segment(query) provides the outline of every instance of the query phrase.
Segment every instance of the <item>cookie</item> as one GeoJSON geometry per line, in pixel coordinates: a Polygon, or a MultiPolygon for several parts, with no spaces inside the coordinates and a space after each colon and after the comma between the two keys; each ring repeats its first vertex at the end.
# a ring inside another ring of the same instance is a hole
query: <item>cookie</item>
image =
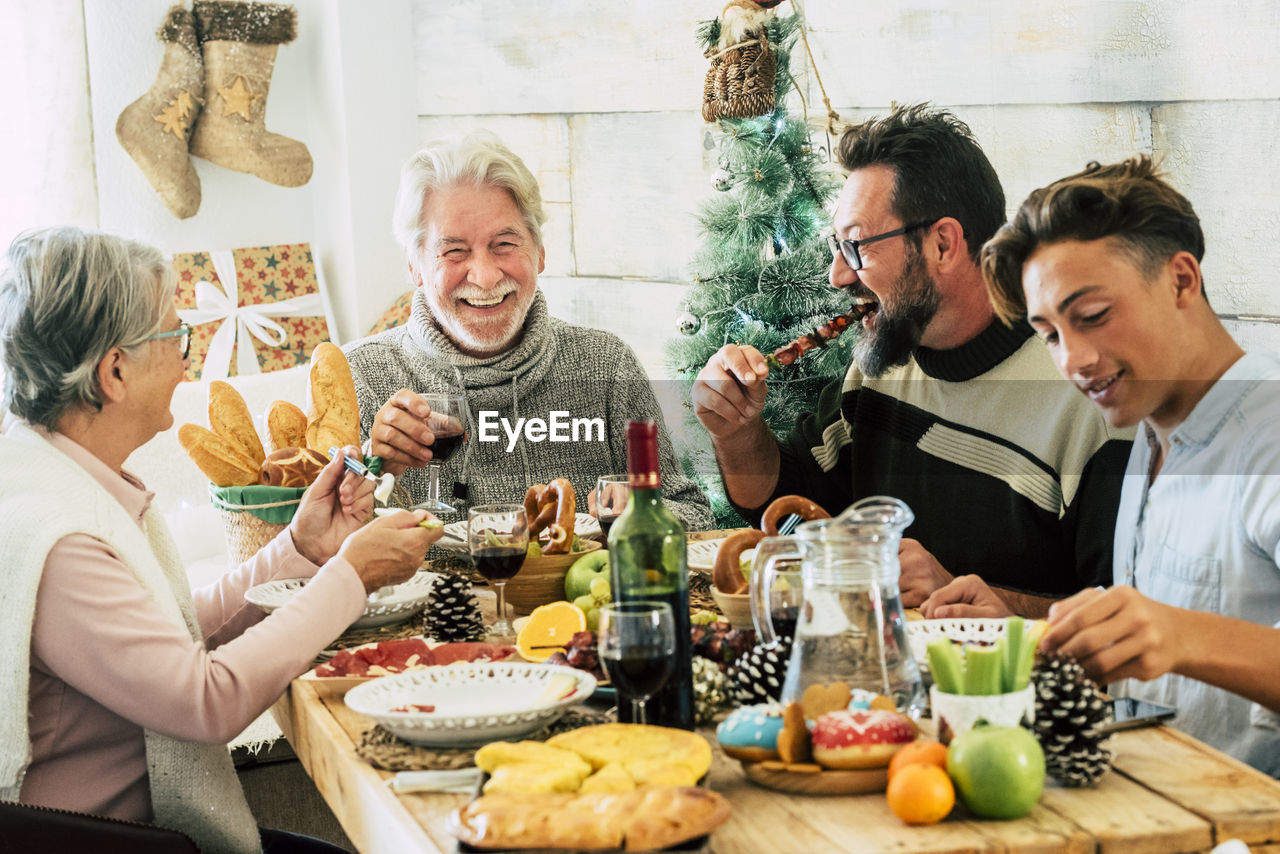
{"type": "Polygon", "coordinates": [[[783,726],[777,737],[777,748],[781,761],[789,764],[808,763],[812,761],[812,749],[809,731],[803,708],[798,703],[790,703],[785,707],[783,715],[783,726]]]}
{"type": "Polygon", "coordinates": [[[800,703],[803,708],[804,716],[807,720],[815,720],[828,712],[845,709],[849,706],[852,693],[849,686],[844,681],[827,684],[814,684],[805,689],[801,698],[800,703]]]}

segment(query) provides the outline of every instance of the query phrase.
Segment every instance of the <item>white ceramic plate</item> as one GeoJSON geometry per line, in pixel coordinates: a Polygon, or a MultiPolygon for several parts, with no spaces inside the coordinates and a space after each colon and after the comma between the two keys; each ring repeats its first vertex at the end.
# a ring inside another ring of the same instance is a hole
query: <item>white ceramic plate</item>
{"type": "Polygon", "coordinates": [[[371,718],[398,737],[415,744],[427,746],[466,746],[526,735],[556,720],[568,707],[589,698],[597,685],[593,675],[573,668],[552,665],[505,661],[451,665],[382,677],[351,689],[344,700],[350,709],[371,718]],[[397,710],[414,705],[431,706],[433,711],[397,710]]]}
{"type": "Polygon", "coordinates": [[[1004,618],[950,618],[942,619],[910,621],[906,623],[908,641],[917,664],[922,670],[928,670],[927,647],[928,643],[938,637],[946,637],[954,641],[964,643],[976,642],[993,643],[1005,634],[1008,621],[1004,618]]]}
{"type": "MultiPolygon", "coordinates": [[[[602,532],[597,519],[589,514],[585,513],[575,513],[575,533],[581,538],[599,538],[602,532]]],[[[463,520],[444,525],[445,536],[461,541],[463,551],[467,550],[466,542],[468,534],[467,521],[463,520]]],[[[436,545],[443,545],[443,540],[436,545]]]]}
{"type": "MultiPolygon", "coordinates": [[[[369,628],[402,622],[424,609],[436,573],[421,571],[408,581],[373,595],[368,599],[363,615],[349,627],[354,629],[369,628]]],[[[245,593],[245,599],[268,613],[287,604],[307,583],[310,579],[282,579],[255,586],[245,593]]]]}
{"type": "Polygon", "coordinates": [[[690,543],[687,548],[687,556],[688,568],[692,571],[705,575],[710,575],[713,569],[715,558],[723,539],[716,539],[690,543]]]}

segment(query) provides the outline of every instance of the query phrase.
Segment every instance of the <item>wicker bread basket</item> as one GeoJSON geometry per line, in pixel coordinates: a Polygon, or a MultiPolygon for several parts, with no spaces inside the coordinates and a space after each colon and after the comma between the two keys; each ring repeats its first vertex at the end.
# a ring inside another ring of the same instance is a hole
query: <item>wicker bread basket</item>
{"type": "Polygon", "coordinates": [[[254,486],[244,487],[210,488],[211,501],[222,519],[229,556],[236,566],[250,558],[288,526],[305,490],[300,488],[254,486]]]}

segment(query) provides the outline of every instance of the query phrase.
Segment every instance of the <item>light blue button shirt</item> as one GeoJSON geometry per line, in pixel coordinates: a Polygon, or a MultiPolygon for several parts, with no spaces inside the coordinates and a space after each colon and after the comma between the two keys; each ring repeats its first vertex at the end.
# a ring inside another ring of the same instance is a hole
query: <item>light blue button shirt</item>
{"type": "MultiPolygon", "coordinates": [[[[1114,583],[1130,585],[1151,598],[1178,607],[1211,612],[1280,628],[1280,360],[1263,354],[1247,354],[1228,369],[1170,436],[1170,450],[1154,482],[1148,478],[1158,444],[1147,424],[1134,442],[1125,477],[1114,538],[1114,583]]],[[[1111,693],[1172,705],[1179,711],[1174,726],[1274,776],[1280,777],[1280,716],[1229,692],[1180,676],[1168,675],[1148,683],[1128,679],[1111,686],[1111,693]]],[[[1280,679],[1280,661],[1273,663],[1280,679]]]]}

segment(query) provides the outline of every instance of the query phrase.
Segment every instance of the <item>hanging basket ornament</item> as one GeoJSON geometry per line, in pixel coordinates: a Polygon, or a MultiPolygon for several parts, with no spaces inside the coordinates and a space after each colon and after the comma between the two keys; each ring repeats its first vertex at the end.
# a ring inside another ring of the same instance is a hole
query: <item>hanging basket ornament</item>
{"type": "Polygon", "coordinates": [[[722,118],[742,118],[764,115],[772,112],[775,104],[774,88],[776,61],[765,30],[765,24],[771,13],[752,0],[731,0],[721,13],[720,41],[705,52],[712,63],[705,78],[702,111],[705,122],[714,122],[722,118]]]}

